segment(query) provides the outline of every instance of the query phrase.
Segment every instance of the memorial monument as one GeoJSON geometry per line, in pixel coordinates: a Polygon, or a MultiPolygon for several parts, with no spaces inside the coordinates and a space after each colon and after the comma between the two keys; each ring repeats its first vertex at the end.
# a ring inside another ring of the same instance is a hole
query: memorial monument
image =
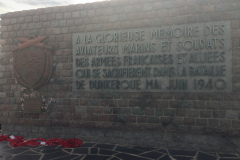
{"type": "Polygon", "coordinates": [[[240,2],[235,0],[112,0],[102,2],[45,8],[9,13],[1,15],[1,29],[0,84],[0,122],[3,133],[21,135],[27,137],[60,138],[79,138],[85,141],[111,143],[125,145],[136,145],[188,149],[202,149],[222,151],[234,150],[239,151],[240,113],[240,61],[239,57],[240,45],[240,2]]]}

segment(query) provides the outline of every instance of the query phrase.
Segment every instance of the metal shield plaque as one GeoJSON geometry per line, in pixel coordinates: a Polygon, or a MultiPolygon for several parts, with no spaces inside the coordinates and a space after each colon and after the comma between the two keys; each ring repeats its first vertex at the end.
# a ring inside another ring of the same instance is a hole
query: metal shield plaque
{"type": "Polygon", "coordinates": [[[25,43],[19,43],[19,50],[15,51],[13,56],[14,62],[13,68],[15,76],[15,77],[19,83],[29,89],[36,89],[40,87],[46,83],[49,79],[51,77],[53,64],[53,57],[51,54],[51,50],[48,49],[51,47],[46,46],[39,42],[46,38],[47,37],[43,37],[35,38],[36,37],[29,39],[22,39],[24,38],[18,39],[23,42],[25,43]],[[36,49],[32,50],[26,48],[31,46],[41,47],[40,48],[42,49],[36,49]]]}

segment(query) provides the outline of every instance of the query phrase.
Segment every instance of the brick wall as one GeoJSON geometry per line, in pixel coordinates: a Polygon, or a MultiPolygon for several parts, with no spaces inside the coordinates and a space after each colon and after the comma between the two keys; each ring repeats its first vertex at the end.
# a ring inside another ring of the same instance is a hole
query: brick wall
{"type": "MultiPolygon", "coordinates": [[[[26,136],[38,135],[42,133],[40,128],[57,128],[54,133],[44,134],[53,136],[69,134],[60,130],[68,128],[75,129],[86,128],[86,133],[93,129],[99,130],[104,129],[112,133],[116,130],[129,133],[138,132],[145,134],[150,132],[162,134],[171,135],[171,143],[177,142],[172,136],[181,135],[204,136],[227,137],[231,139],[239,138],[240,132],[240,39],[240,0],[205,0],[113,0],[104,2],[56,7],[47,8],[9,13],[1,15],[1,36],[0,43],[2,47],[0,55],[0,124],[2,124],[2,129],[7,133],[26,134],[26,136]],[[153,26],[187,24],[206,22],[212,22],[215,21],[231,21],[232,53],[232,93],[171,93],[115,92],[80,92],[72,91],[72,63],[73,59],[72,54],[72,33],[82,32],[137,28],[153,26]],[[48,36],[47,44],[55,47],[54,57],[57,63],[56,68],[51,82],[37,91],[48,98],[53,97],[57,100],[56,105],[52,107],[51,112],[44,112],[40,114],[23,113],[20,100],[21,86],[16,84],[12,69],[13,59],[13,50],[16,49],[18,42],[17,38],[28,37],[29,35],[48,36]],[[21,127],[31,127],[27,130],[21,129],[21,127]]],[[[82,132],[75,132],[71,134],[77,136],[82,132]]],[[[112,136],[112,143],[116,142],[112,136]]]]}

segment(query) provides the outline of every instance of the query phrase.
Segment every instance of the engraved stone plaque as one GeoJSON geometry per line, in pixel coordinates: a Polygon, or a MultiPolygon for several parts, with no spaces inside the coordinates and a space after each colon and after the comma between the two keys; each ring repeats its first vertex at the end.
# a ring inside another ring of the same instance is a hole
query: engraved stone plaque
{"type": "Polygon", "coordinates": [[[24,112],[29,113],[41,113],[41,109],[42,105],[41,100],[40,98],[28,98],[24,100],[24,112]]]}
{"type": "Polygon", "coordinates": [[[232,92],[232,74],[231,70],[232,62],[231,35],[231,23],[228,21],[219,21],[213,22],[178,25],[141,28],[116,30],[78,33],[73,33],[73,89],[76,91],[110,91],[133,92],[232,92]]]}

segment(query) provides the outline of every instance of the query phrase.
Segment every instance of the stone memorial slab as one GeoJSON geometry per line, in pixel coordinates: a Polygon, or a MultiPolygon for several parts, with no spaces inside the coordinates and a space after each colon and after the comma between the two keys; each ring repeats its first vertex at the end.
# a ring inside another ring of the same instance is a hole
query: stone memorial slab
{"type": "Polygon", "coordinates": [[[166,26],[116,30],[91,32],[73,33],[73,79],[74,83],[73,90],[78,91],[112,91],[135,92],[228,92],[232,91],[232,74],[231,70],[232,62],[231,37],[231,25],[229,21],[221,21],[217,22],[213,22],[166,26]]]}

